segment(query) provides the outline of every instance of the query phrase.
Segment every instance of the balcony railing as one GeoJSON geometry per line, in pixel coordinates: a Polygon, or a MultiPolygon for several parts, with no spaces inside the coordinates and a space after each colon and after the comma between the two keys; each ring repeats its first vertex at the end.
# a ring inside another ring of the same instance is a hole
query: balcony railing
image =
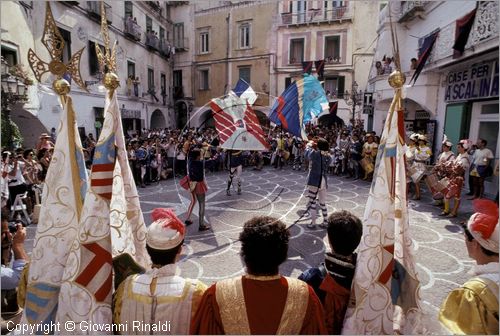
{"type": "Polygon", "coordinates": [[[160,1],[147,1],[147,3],[149,6],[150,7],[154,10],[161,13],[161,8],[160,1]]]}
{"type": "Polygon", "coordinates": [[[159,38],[151,33],[152,32],[147,32],[146,35],[146,41],[145,43],[147,47],[154,49],[158,51],[159,51],[159,38]]]}
{"type": "Polygon", "coordinates": [[[281,25],[297,25],[315,23],[326,23],[334,21],[339,21],[347,19],[352,19],[348,7],[344,6],[345,7],[338,7],[331,9],[311,9],[307,11],[295,13],[281,13],[281,25]]]}
{"type": "Polygon", "coordinates": [[[137,23],[133,21],[133,19],[129,17],[125,19],[124,28],[125,26],[124,33],[127,35],[131,37],[136,41],[140,41],[141,37],[141,28],[137,23]]]}
{"type": "MultiPolygon", "coordinates": [[[[87,9],[89,16],[99,19],[101,18],[101,9],[100,2],[98,1],[87,1],[87,9]]],[[[107,23],[110,24],[112,23],[112,13],[111,6],[105,3],[104,4],[105,10],[107,23]]]]}
{"type": "Polygon", "coordinates": [[[64,3],[70,6],[75,6],[79,5],[79,1],[61,1],[64,3]]]}
{"type": "Polygon", "coordinates": [[[176,49],[176,53],[178,51],[185,51],[189,50],[189,42],[188,38],[185,37],[185,38],[178,39],[174,41],[174,45],[176,49]]]}
{"type": "Polygon", "coordinates": [[[171,46],[170,42],[164,38],[161,38],[159,44],[159,50],[161,54],[162,55],[167,57],[168,58],[170,56],[171,46]]]}
{"type": "Polygon", "coordinates": [[[400,23],[403,22],[411,20],[416,16],[425,12],[424,6],[427,1],[404,1],[402,2],[401,3],[401,12],[399,20],[400,23]]]}

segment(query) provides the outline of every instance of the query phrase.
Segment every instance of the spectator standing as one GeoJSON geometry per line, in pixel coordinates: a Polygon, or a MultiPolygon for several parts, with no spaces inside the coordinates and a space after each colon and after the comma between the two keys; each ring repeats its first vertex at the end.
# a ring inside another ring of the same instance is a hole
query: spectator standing
{"type": "Polygon", "coordinates": [[[263,216],[254,218],[245,223],[239,238],[241,242],[241,255],[246,267],[245,275],[217,282],[208,289],[203,296],[200,306],[192,322],[190,334],[325,334],[324,318],[321,304],[312,288],[302,281],[279,275],[279,265],[286,260],[290,233],[281,221],[271,217],[263,216]]]}
{"type": "Polygon", "coordinates": [[[474,178],[472,178],[474,194],[470,199],[483,198],[484,194],[484,181],[486,177],[491,176],[493,171],[490,166],[490,161],[494,158],[493,154],[490,149],[486,148],[487,141],[483,139],[478,139],[477,144],[477,148],[474,153],[472,160],[471,172],[470,175],[474,178]]]}

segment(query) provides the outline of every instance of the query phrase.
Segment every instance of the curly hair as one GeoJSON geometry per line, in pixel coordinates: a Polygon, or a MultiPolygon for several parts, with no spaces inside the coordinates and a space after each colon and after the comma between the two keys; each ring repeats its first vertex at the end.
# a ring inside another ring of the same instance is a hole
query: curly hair
{"type": "Polygon", "coordinates": [[[344,256],[348,256],[353,253],[359,244],[361,239],[363,229],[361,220],[357,216],[347,211],[343,210],[332,213],[328,218],[328,224],[327,231],[328,237],[331,247],[334,252],[344,256]]]}
{"type": "Polygon", "coordinates": [[[289,239],[290,234],[283,222],[275,218],[267,216],[259,216],[251,219],[244,224],[243,230],[240,234],[239,239],[242,245],[240,254],[247,268],[248,273],[254,275],[276,275],[279,271],[279,265],[285,261],[287,257],[289,239]]]}

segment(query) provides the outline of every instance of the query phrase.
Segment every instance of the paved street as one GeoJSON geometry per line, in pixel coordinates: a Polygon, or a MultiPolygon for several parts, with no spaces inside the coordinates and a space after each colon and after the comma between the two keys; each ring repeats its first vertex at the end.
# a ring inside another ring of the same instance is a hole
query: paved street
{"type": "MultiPolygon", "coordinates": [[[[183,276],[195,278],[199,278],[207,284],[243,273],[243,267],[239,255],[240,244],[237,240],[243,223],[254,215],[267,215],[279,217],[289,225],[294,223],[305,208],[307,200],[303,195],[307,173],[294,171],[289,168],[280,171],[266,166],[263,171],[243,170],[243,193],[239,197],[234,190],[232,196],[227,196],[225,192],[227,173],[208,173],[207,180],[209,188],[206,205],[206,218],[214,229],[199,234],[197,216],[192,217],[194,224],[188,227],[188,233],[182,259],[179,264],[183,276]]],[[[466,201],[462,210],[463,216],[450,221],[437,216],[440,210],[432,204],[431,199],[427,197],[416,203],[410,202],[410,221],[411,233],[417,244],[417,262],[422,285],[422,298],[425,312],[429,313],[429,322],[433,320],[442,301],[448,292],[468,279],[467,272],[473,264],[465,249],[462,230],[458,224],[466,219],[471,212],[470,202],[466,201]]],[[[325,249],[323,241],[326,231],[322,229],[311,230],[306,227],[306,220],[294,224],[291,229],[292,238],[290,243],[289,258],[281,267],[282,274],[289,276],[296,277],[304,270],[321,262],[325,249]]],[[[189,203],[189,194],[170,179],[143,189],[139,189],[142,206],[147,224],[151,222],[150,214],[155,207],[172,207],[183,220],[189,203]]],[[[329,178],[328,209],[329,213],[335,210],[346,209],[362,217],[370,186],[369,182],[352,180],[334,176],[329,178]]],[[[31,238],[34,234],[35,225],[29,228],[31,238]]],[[[197,206],[192,214],[197,215],[197,206]]]]}

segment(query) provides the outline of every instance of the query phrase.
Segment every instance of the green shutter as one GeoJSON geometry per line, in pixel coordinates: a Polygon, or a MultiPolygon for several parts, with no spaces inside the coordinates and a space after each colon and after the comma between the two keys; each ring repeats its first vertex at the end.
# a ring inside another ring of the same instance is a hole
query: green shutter
{"type": "Polygon", "coordinates": [[[338,98],[343,98],[345,90],[345,77],[343,76],[339,76],[338,78],[337,95],[338,98]]]}
{"type": "Polygon", "coordinates": [[[460,140],[468,137],[470,118],[470,111],[469,104],[465,103],[459,104],[451,104],[447,105],[446,109],[446,113],[444,127],[444,132],[450,141],[454,144],[453,150],[456,154],[456,145],[460,140]]]}

